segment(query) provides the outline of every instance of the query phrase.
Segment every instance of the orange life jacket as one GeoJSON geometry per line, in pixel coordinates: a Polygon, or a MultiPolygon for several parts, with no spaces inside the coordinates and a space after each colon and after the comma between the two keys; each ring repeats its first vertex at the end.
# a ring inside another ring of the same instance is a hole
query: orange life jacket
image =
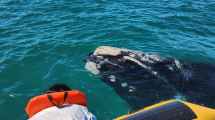
{"type": "Polygon", "coordinates": [[[81,92],[76,90],[71,90],[73,91],[59,92],[49,93],[37,96],[32,98],[28,103],[25,109],[26,113],[28,114],[29,118],[31,117],[37,113],[45,109],[50,107],[55,106],[59,107],[65,105],[77,104],[80,105],[87,106],[87,102],[85,94],[81,92]]]}

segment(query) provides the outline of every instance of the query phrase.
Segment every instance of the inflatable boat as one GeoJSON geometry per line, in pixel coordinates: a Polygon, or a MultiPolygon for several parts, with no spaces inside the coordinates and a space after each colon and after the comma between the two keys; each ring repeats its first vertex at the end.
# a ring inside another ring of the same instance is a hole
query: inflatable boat
{"type": "Polygon", "coordinates": [[[124,115],[115,119],[116,120],[215,120],[215,110],[213,109],[202,106],[195,104],[179,100],[170,100],[162,102],[161,102],[157,104],[144,108],[134,113],[124,115]]]}

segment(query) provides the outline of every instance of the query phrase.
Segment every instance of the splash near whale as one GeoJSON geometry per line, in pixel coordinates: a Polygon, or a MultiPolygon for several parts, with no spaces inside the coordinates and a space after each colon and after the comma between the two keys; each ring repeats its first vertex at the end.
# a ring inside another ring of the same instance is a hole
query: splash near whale
{"type": "Polygon", "coordinates": [[[215,107],[215,94],[213,94],[213,90],[215,90],[215,65],[210,64],[206,63],[195,63],[187,62],[182,60],[178,60],[172,57],[163,57],[157,54],[144,53],[144,52],[108,46],[100,46],[87,56],[86,61],[85,68],[93,74],[100,76],[103,81],[114,88],[115,91],[124,99],[128,102],[133,109],[138,109],[143,107],[160,101],[169,99],[174,98],[182,98],[195,103],[201,104],[206,106],[215,107]]]}

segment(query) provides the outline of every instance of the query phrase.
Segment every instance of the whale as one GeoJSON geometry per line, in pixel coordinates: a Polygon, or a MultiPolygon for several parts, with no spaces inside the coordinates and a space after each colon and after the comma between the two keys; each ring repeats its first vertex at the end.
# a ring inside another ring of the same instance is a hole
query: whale
{"type": "Polygon", "coordinates": [[[149,105],[165,100],[174,98],[186,100],[195,103],[210,107],[215,107],[215,93],[212,92],[215,90],[215,65],[207,63],[193,62],[183,60],[179,60],[173,57],[162,56],[157,53],[148,53],[140,51],[123,48],[119,48],[110,46],[99,46],[92,52],[90,52],[86,59],[85,67],[88,72],[97,76],[104,82],[113,88],[118,95],[126,101],[131,106],[131,110],[136,110],[149,105]]]}

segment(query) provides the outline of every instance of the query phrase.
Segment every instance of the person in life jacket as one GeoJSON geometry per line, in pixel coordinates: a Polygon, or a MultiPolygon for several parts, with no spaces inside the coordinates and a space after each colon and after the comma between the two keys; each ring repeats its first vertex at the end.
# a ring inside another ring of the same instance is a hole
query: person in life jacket
{"type": "Polygon", "coordinates": [[[93,114],[88,111],[87,106],[87,100],[85,94],[77,90],[71,90],[67,85],[63,84],[56,84],[51,87],[44,94],[31,98],[27,104],[25,110],[29,118],[29,120],[96,120],[96,118],[93,114]]]}

